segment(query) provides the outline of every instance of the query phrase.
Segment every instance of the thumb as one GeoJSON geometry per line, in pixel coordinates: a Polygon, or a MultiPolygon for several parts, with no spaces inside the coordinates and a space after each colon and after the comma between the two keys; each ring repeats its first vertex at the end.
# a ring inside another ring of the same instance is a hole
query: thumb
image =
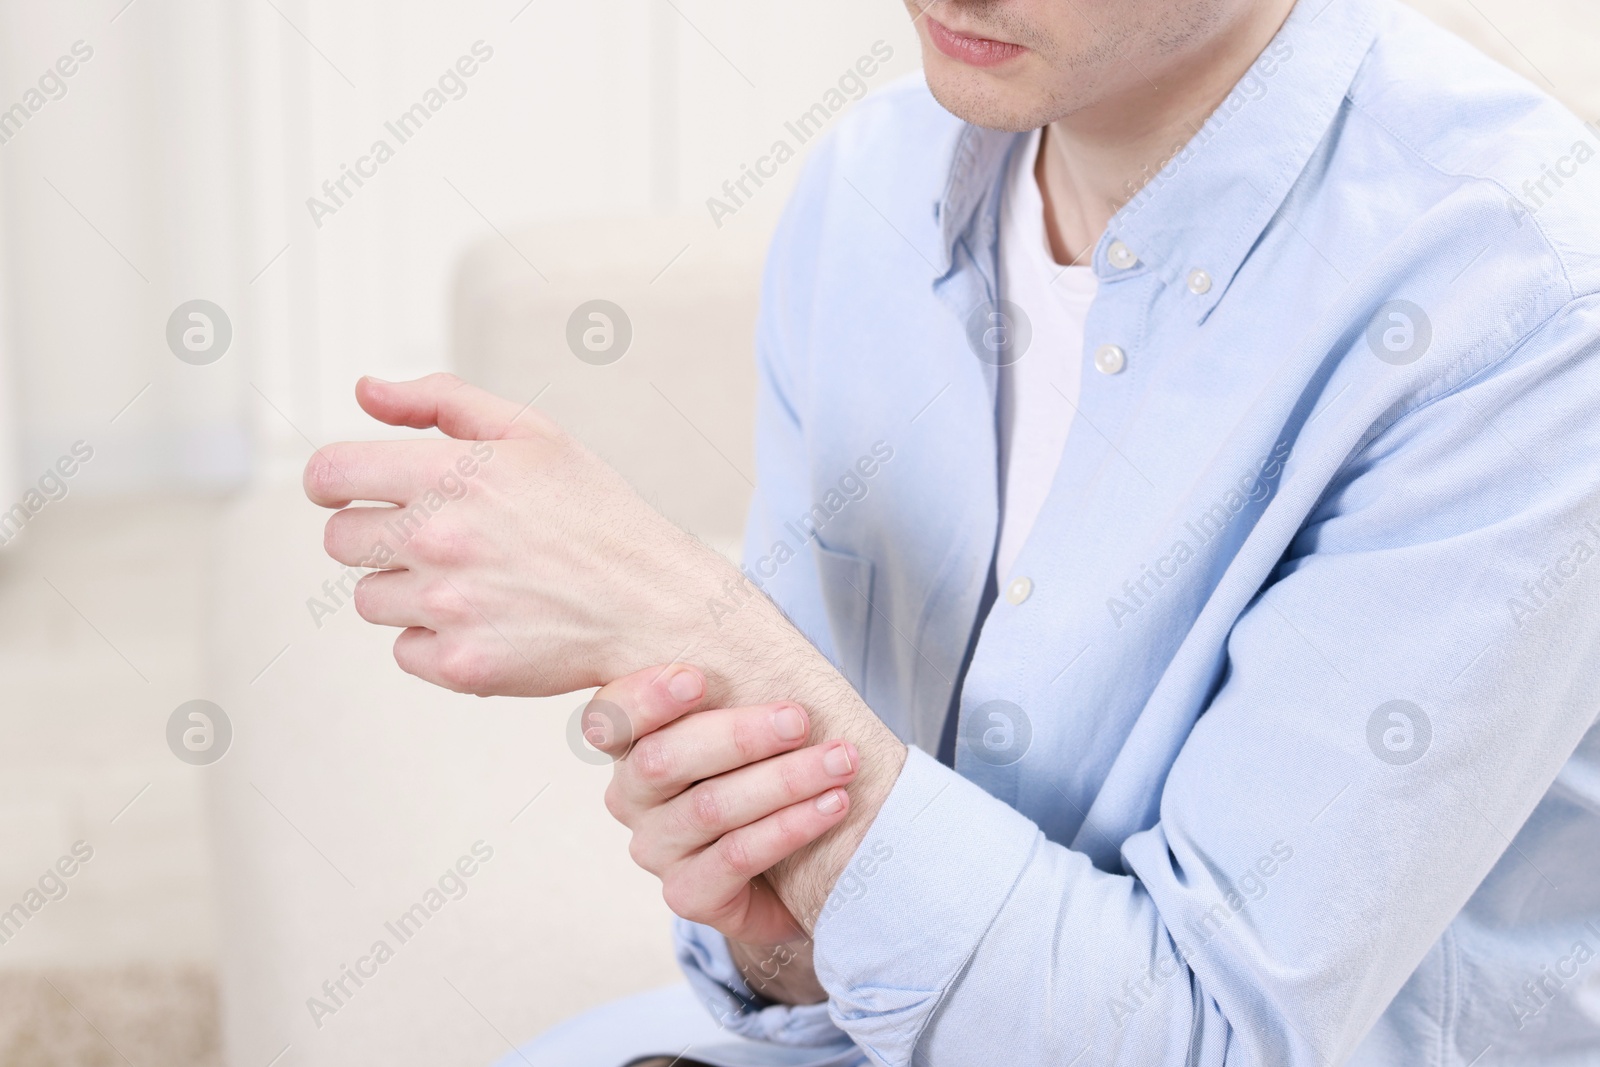
{"type": "Polygon", "coordinates": [[[705,679],[698,669],[685,664],[672,664],[662,667],[650,667],[611,682],[601,688],[585,708],[580,720],[585,741],[616,759],[624,758],[637,740],[698,707],[705,694],[705,679]]]}
{"type": "Polygon", "coordinates": [[[520,405],[467,383],[453,374],[435,373],[412,381],[391,383],[367,376],[357,381],[356,392],[358,403],[371,416],[390,425],[425,429],[436,427],[450,437],[465,440],[492,440],[532,436],[544,419],[543,415],[531,409],[531,404],[520,405]]]}

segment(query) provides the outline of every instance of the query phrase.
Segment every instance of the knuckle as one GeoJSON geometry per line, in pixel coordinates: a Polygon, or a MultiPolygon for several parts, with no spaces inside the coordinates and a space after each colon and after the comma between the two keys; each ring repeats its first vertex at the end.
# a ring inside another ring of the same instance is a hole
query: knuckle
{"type": "Polygon", "coordinates": [[[621,788],[614,776],[612,780],[608,785],[603,795],[603,803],[608,813],[619,822],[626,824],[627,821],[625,817],[628,813],[628,808],[623,798],[621,788]]]}
{"type": "Polygon", "coordinates": [[[638,777],[647,784],[659,785],[670,781],[674,772],[673,759],[665,743],[653,734],[639,740],[635,745],[629,759],[638,777]]]}
{"type": "MultiPolygon", "coordinates": [[[[439,565],[456,565],[467,561],[472,540],[469,534],[444,517],[425,517],[411,536],[409,543],[410,550],[420,560],[439,565]]],[[[413,511],[421,505],[413,505],[413,511]]]]}
{"type": "Polygon", "coordinates": [[[420,596],[422,610],[429,619],[447,623],[455,623],[463,620],[466,614],[465,606],[460,595],[445,581],[435,581],[427,584],[423,589],[420,596]]]}
{"type": "Polygon", "coordinates": [[[706,783],[690,791],[688,799],[688,820],[691,826],[701,832],[716,832],[722,829],[724,805],[716,789],[706,783]]]}
{"type": "Polygon", "coordinates": [[[804,769],[796,760],[780,760],[776,766],[782,795],[791,802],[803,799],[811,792],[804,769]]]}
{"type": "Polygon", "coordinates": [[[333,448],[318,449],[308,462],[303,477],[303,484],[308,493],[321,497],[337,496],[346,481],[336,461],[333,448]]]}
{"type": "Polygon", "coordinates": [[[352,600],[358,615],[368,622],[374,622],[373,616],[377,608],[375,598],[374,583],[369,580],[369,576],[365,576],[356,582],[353,592],[352,600]]]}
{"type": "Polygon", "coordinates": [[[778,819],[778,836],[785,854],[792,853],[810,842],[815,835],[807,821],[796,814],[791,813],[778,819]]]}
{"type": "Polygon", "coordinates": [[[628,851],[630,858],[634,864],[647,871],[651,870],[650,858],[651,850],[648,839],[639,833],[634,833],[629,840],[628,851]]]}
{"type": "Polygon", "coordinates": [[[396,639],[393,646],[394,659],[403,672],[428,681],[433,681],[430,669],[430,658],[422,641],[411,630],[404,630],[396,639]]]}
{"type": "Polygon", "coordinates": [[[586,707],[584,714],[585,729],[597,729],[603,737],[598,741],[590,741],[598,750],[613,757],[615,772],[623,774],[629,773],[631,769],[623,759],[628,753],[632,737],[631,719],[618,706],[597,696],[586,707]]]}
{"type": "Polygon", "coordinates": [[[478,694],[487,692],[490,666],[486,658],[473,645],[459,644],[444,650],[439,662],[438,669],[441,680],[446,687],[456,692],[478,694]]]}
{"type": "Polygon", "coordinates": [[[667,878],[662,881],[662,897],[667,906],[674,914],[691,921],[697,921],[700,915],[700,895],[695,887],[682,878],[667,878]]]}
{"type": "Polygon", "coordinates": [[[345,521],[343,517],[345,512],[336,512],[324,525],[323,546],[325,554],[332,556],[337,556],[342,539],[342,532],[345,521]]]}
{"type": "Polygon", "coordinates": [[[736,752],[741,761],[747,764],[761,758],[766,754],[765,732],[767,725],[756,715],[740,715],[735,719],[733,727],[733,744],[736,752]]]}
{"type": "Polygon", "coordinates": [[[720,838],[716,847],[721,858],[726,867],[735,874],[744,879],[752,878],[760,873],[744,835],[733,833],[720,838]]]}

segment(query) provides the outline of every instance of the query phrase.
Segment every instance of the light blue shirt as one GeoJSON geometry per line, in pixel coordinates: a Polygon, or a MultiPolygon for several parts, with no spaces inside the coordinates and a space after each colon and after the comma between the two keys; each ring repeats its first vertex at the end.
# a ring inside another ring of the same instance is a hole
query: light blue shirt
{"type": "Polygon", "coordinates": [[[1087,322],[1081,394],[1048,502],[985,613],[999,508],[994,403],[995,359],[1024,358],[1016,312],[995,304],[998,198],[1015,135],[969,127],[942,110],[919,81],[869,97],[811,157],[769,256],[759,329],[759,481],[745,548],[745,568],[840,667],[912,754],[814,932],[826,1007],[767,1006],[736,976],[719,935],[681,923],[680,951],[694,984],[738,1032],[789,1045],[852,1041],[875,1063],[901,1065],[1555,1065],[1600,1063],[1600,428],[1600,136],[1543,94],[1412,13],[1382,0],[1307,0],[1205,128],[1112,221],[1092,256],[1100,287],[1087,322]],[[954,771],[933,758],[959,680],[954,771]]]}

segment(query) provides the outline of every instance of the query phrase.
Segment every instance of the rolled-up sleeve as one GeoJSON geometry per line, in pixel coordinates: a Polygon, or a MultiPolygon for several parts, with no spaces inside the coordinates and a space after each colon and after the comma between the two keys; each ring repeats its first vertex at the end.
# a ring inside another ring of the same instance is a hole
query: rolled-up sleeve
{"type": "Polygon", "coordinates": [[[824,908],[815,930],[818,975],[829,992],[834,1021],[881,1063],[903,1062],[955,977],[966,965],[1045,840],[1034,823],[917,749],[911,748],[899,779],[824,908]]]}
{"type": "Polygon", "coordinates": [[[677,918],[673,928],[678,962],[695,993],[723,1026],[742,1037],[785,1045],[804,1046],[849,1045],[850,1037],[836,1027],[830,1019],[828,1004],[790,1006],[765,1000],[749,988],[730,955],[725,937],[712,928],[677,918]]]}

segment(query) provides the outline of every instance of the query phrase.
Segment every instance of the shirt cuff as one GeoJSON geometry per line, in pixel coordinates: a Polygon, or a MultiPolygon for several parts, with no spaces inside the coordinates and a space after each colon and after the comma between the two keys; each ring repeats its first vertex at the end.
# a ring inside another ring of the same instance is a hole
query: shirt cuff
{"type": "Polygon", "coordinates": [[[820,982],[829,993],[832,1020],[878,1063],[895,1067],[910,1063],[918,1041],[945,993],[985,935],[1044,838],[1037,827],[1024,816],[913,746],[895,785],[830,895],[815,927],[814,962],[820,982]]]}
{"type": "Polygon", "coordinates": [[[827,1004],[791,1006],[771,1002],[751,991],[732,958],[723,935],[709,927],[678,918],[673,925],[677,959],[695,993],[724,1027],[746,1039],[793,1046],[850,1045],[850,1038],[832,1023],[827,1004]]]}

